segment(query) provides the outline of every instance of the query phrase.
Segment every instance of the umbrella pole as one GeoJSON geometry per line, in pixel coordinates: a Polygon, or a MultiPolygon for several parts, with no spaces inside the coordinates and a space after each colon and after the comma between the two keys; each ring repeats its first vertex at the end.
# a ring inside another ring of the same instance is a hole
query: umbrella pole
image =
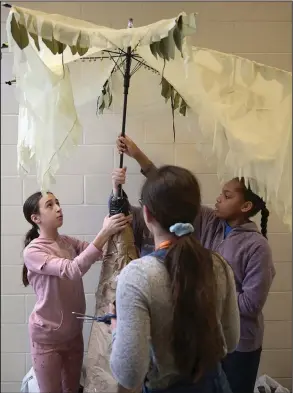
{"type": "MultiPolygon", "coordinates": [[[[131,47],[127,47],[126,60],[126,64],[124,76],[124,97],[123,110],[122,125],[122,129],[121,136],[125,136],[126,125],[127,105],[128,95],[130,80],[131,57],[131,47]]],[[[123,159],[124,157],[123,152],[120,156],[120,168],[123,168],[123,159]]],[[[120,187],[121,189],[121,184],[120,187]]]]}
{"type": "MultiPolygon", "coordinates": [[[[127,106],[128,94],[130,82],[131,59],[131,47],[127,47],[126,58],[126,63],[124,77],[124,95],[123,110],[122,125],[122,129],[121,136],[125,137],[126,126],[127,106]]],[[[124,155],[123,152],[120,156],[120,163],[119,168],[123,168],[123,163],[124,155]]],[[[128,22],[128,28],[132,28],[133,26],[133,20],[131,17],[128,22]]],[[[118,190],[118,196],[122,197],[122,185],[119,185],[118,190]]]]}
{"type": "MultiPolygon", "coordinates": [[[[121,136],[125,136],[126,127],[127,107],[128,94],[130,82],[131,72],[131,66],[132,52],[131,47],[128,47],[125,56],[126,56],[124,78],[124,100],[123,104],[122,125],[122,129],[121,136]]],[[[123,213],[128,216],[129,212],[129,205],[127,197],[124,197],[122,189],[122,185],[119,185],[117,194],[112,197],[110,201],[110,216],[119,213],[123,213]]],[[[124,153],[120,153],[120,159],[119,168],[123,168],[124,153]]],[[[133,28],[133,19],[129,19],[128,24],[128,28],[133,28]]]]}

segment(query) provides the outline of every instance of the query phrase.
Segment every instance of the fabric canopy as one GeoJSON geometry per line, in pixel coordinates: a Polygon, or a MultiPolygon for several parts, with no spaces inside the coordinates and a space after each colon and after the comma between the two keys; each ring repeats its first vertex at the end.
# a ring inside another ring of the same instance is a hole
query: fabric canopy
{"type": "MultiPolygon", "coordinates": [[[[99,56],[105,51],[124,50],[130,45],[147,65],[156,70],[161,77],[149,74],[148,84],[150,91],[156,91],[168,100],[173,89],[187,107],[185,121],[193,133],[199,130],[204,140],[205,154],[208,159],[216,159],[217,173],[221,181],[235,175],[251,181],[252,188],[271,204],[283,221],[291,227],[292,195],[292,153],[291,149],[292,103],[292,74],[278,69],[253,62],[236,56],[202,48],[189,46],[186,37],[195,31],[195,15],[182,15],[139,28],[116,30],[59,15],[52,15],[13,6],[6,23],[10,50],[14,53],[14,68],[19,105],[18,166],[28,173],[32,162],[36,164],[38,181],[42,190],[48,189],[59,167],[61,158],[70,154],[72,146],[76,145],[81,132],[81,126],[77,115],[79,107],[98,97],[108,80],[107,90],[113,95],[113,106],[118,95],[112,82],[114,77],[113,70],[115,65],[111,59],[100,62],[83,62],[84,57],[99,56]],[[160,86],[162,76],[167,83],[166,88],[160,86]]],[[[138,82],[131,84],[130,97],[136,94],[135,87],[139,85],[139,78],[145,78],[145,72],[140,70],[134,77],[138,82]]],[[[144,104],[142,99],[136,102],[135,109],[144,104]]],[[[177,104],[180,111],[183,105],[177,104]]]]}

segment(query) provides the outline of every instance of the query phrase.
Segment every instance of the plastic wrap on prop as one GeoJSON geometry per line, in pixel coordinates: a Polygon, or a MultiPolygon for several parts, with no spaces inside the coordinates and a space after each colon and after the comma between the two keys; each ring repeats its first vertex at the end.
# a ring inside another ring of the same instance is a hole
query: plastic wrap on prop
{"type": "MultiPolygon", "coordinates": [[[[134,242],[133,232],[130,225],[120,233],[113,236],[108,242],[105,247],[101,273],[98,288],[96,294],[96,306],[95,315],[101,316],[108,312],[109,304],[114,302],[116,297],[116,289],[118,277],[122,269],[132,260],[137,258],[137,254],[134,242]]],[[[86,364],[86,376],[84,392],[91,393],[123,393],[123,388],[118,385],[112,374],[109,363],[112,345],[112,336],[110,327],[103,323],[93,322],[92,328],[90,336],[86,364]]]]}
{"type": "Polygon", "coordinates": [[[23,379],[20,392],[23,393],[38,393],[40,392],[37,380],[35,374],[34,370],[32,367],[23,379]]]}
{"type": "Polygon", "coordinates": [[[276,381],[272,378],[267,375],[263,375],[257,379],[254,391],[254,393],[290,393],[290,391],[286,388],[281,385],[276,381]]]}

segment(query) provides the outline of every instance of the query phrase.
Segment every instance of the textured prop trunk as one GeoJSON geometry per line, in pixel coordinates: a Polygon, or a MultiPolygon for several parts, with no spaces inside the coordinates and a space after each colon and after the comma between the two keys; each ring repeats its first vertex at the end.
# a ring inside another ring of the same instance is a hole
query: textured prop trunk
{"type": "MultiPolygon", "coordinates": [[[[134,242],[133,231],[129,225],[124,231],[112,237],[106,245],[104,255],[99,283],[96,295],[96,310],[95,315],[100,316],[108,312],[109,303],[113,303],[116,297],[117,277],[123,268],[132,260],[137,258],[137,254],[134,242]]],[[[89,343],[86,367],[86,378],[84,391],[87,393],[123,393],[129,391],[119,386],[112,375],[109,362],[111,350],[112,337],[110,327],[103,323],[93,322],[89,343]]]]}

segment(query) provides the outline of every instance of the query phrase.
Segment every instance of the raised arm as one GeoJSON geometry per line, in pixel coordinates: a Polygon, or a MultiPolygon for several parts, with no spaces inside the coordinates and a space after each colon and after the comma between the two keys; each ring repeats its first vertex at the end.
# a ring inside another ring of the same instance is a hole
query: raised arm
{"type": "Polygon", "coordinates": [[[136,160],[138,164],[139,164],[141,168],[141,172],[147,177],[152,171],[157,169],[156,168],[155,166],[152,162],[136,144],[128,137],[125,137],[119,136],[116,143],[119,153],[123,153],[136,160]]]}
{"type": "Polygon", "coordinates": [[[33,272],[45,275],[50,275],[73,280],[79,279],[87,272],[94,262],[98,260],[102,255],[102,248],[109,238],[109,237],[125,228],[128,222],[128,218],[121,214],[110,217],[106,217],[104,221],[102,229],[91,244],[90,244],[75,258],[73,260],[59,257],[45,252],[40,244],[32,242],[24,251],[24,262],[28,269],[33,272]]]}

